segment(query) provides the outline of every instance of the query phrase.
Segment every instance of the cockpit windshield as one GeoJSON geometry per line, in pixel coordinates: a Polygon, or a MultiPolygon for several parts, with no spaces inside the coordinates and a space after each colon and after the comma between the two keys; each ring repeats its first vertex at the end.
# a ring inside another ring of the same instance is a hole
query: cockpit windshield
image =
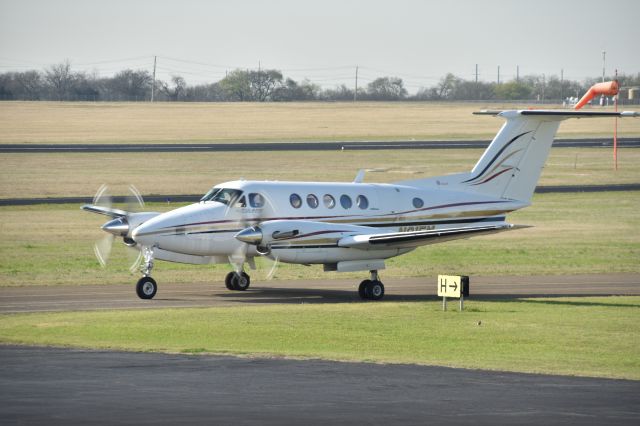
{"type": "Polygon", "coordinates": [[[201,198],[200,202],[214,201],[222,203],[226,205],[232,205],[242,195],[242,191],[234,189],[226,188],[217,188],[213,187],[204,197],[201,198]]]}

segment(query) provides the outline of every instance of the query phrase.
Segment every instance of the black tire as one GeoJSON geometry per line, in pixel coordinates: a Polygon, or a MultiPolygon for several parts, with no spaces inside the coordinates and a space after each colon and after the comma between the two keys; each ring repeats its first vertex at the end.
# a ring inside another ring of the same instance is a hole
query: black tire
{"type": "Polygon", "coordinates": [[[365,280],[361,282],[358,289],[358,293],[361,299],[365,300],[368,299],[366,293],[366,288],[371,282],[371,280],[365,280]]]}
{"type": "Polygon", "coordinates": [[[368,299],[373,300],[381,300],[384,296],[384,285],[379,281],[375,280],[370,282],[366,287],[365,292],[368,299]]]}
{"type": "Polygon", "coordinates": [[[147,300],[152,299],[156,295],[157,291],[157,283],[153,278],[149,277],[143,277],[137,282],[136,287],[136,292],[139,298],[147,300]]]}
{"type": "Polygon", "coordinates": [[[234,290],[240,291],[244,291],[248,289],[250,285],[250,279],[249,275],[244,272],[239,273],[241,274],[234,273],[231,282],[234,290]]]}
{"type": "Polygon", "coordinates": [[[225,280],[225,285],[228,290],[235,290],[232,283],[233,276],[235,275],[235,272],[230,272],[226,275],[225,280]]]}

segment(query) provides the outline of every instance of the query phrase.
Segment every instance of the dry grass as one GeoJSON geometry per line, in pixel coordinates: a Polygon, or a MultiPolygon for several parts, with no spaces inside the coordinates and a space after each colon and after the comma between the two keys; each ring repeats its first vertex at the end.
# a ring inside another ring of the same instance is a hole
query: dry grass
{"type": "MultiPolygon", "coordinates": [[[[474,103],[197,103],[104,103],[0,102],[0,143],[135,143],[276,141],[410,139],[432,140],[447,139],[492,138],[501,124],[501,120],[470,115],[474,111],[481,109],[499,109],[502,105],[474,103]]],[[[599,119],[595,120],[570,120],[561,126],[559,137],[569,138],[582,136],[597,137],[611,136],[612,120],[599,119]]],[[[620,120],[619,129],[622,136],[640,136],[640,120],[620,120]]]]}
{"type": "MultiPolygon", "coordinates": [[[[0,198],[75,196],[88,196],[93,194],[101,184],[108,183],[116,193],[125,192],[128,184],[134,183],[144,194],[201,194],[214,184],[243,177],[247,179],[351,181],[360,167],[380,170],[366,174],[366,182],[390,182],[466,171],[471,169],[481,154],[481,149],[464,150],[416,150],[307,152],[211,153],[160,153],[48,154],[0,154],[0,198]]],[[[552,150],[541,180],[541,185],[628,183],[640,183],[640,150],[632,149],[620,151],[618,172],[612,172],[611,150],[607,149],[563,148],[552,150]]]]}

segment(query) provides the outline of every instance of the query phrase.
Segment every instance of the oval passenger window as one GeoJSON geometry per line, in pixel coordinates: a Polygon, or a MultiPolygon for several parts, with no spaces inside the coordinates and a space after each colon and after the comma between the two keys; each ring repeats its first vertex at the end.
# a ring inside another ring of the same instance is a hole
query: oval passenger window
{"type": "Polygon", "coordinates": [[[326,207],[330,209],[334,208],[335,206],[335,199],[329,194],[325,194],[323,197],[323,202],[325,206],[326,207]]]}
{"type": "Polygon", "coordinates": [[[306,200],[307,198],[307,203],[309,206],[310,207],[314,209],[318,207],[319,203],[318,198],[313,194],[308,194],[306,200]]]}
{"type": "Polygon", "coordinates": [[[368,208],[369,202],[368,204],[368,199],[363,195],[359,195],[356,200],[356,203],[359,208],[364,210],[368,208]]]}
{"type": "Polygon", "coordinates": [[[290,198],[290,202],[292,206],[292,207],[296,208],[296,209],[301,207],[302,203],[302,201],[301,197],[297,194],[293,193],[295,194],[291,194],[290,198]]]}
{"type": "Polygon", "coordinates": [[[340,198],[340,202],[342,207],[345,209],[350,209],[352,206],[352,202],[351,198],[347,195],[342,195],[340,198]]]}

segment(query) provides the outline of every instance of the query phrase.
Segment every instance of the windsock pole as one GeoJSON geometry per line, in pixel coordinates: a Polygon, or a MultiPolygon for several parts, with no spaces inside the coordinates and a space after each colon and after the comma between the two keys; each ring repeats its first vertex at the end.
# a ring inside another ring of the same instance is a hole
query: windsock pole
{"type": "MultiPolygon", "coordinates": [[[[599,83],[592,86],[579,101],[574,108],[576,110],[580,109],[590,101],[597,95],[608,96],[614,96],[614,100],[615,112],[617,112],[617,96],[619,92],[619,84],[617,80],[617,69],[616,72],[616,79],[612,81],[599,83]]],[[[613,151],[614,161],[614,167],[616,171],[618,169],[617,160],[617,118],[614,118],[614,139],[613,143],[614,147],[613,151]]]]}
{"type": "MultiPolygon", "coordinates": [[[[614,131],[613,148],[614,166],[616,171],[618,170],[617,149],[617,117],[615,117],[614,120],[614,131]]],[[[617,93],[614,97],[614,111],[618,113],[618,95],[617,93]]],[[[615,71],[615,80],[617,83],[617,68],[615,71]]]]}

